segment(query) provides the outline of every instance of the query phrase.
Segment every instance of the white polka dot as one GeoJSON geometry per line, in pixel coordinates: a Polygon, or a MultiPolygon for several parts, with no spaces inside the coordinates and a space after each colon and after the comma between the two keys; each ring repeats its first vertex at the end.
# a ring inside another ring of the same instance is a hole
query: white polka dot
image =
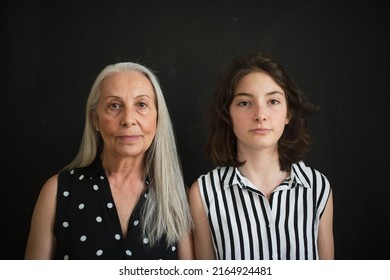
{"type": "Polygon", "coordinates": [[[80,175],[79,178],[79,180],[82,180],[84,177],[84,175],[80,175]]]}
{"type": "Polygon", "coordinates": [[[83,234],[80,238],[80,241],[84,242],[85,240],[86,242],[87,237],[84,235],[83,234]]]}
{"type": "Polygon", "coordinates": [[[98,250],[96,253],[97,256],[101,256],[103,254],[103,250],[98,250]]]}
{"type": "Polygon", "coordinates": [[[104,178],[104,176],[100,176],[100,179],[103,180],[104,178]]]}
{"type": "Polygon", "coordinates": [[[144,197],[147,198],[148,196],[147,192],[146,194],[145,192],[144,197]]]}
{"type": "Polygon", "coordinates": [[[176,247],[174,246],[172,246],[171,250],[174,251],[176,251],[176,247]]]}
{"type": "Polygon", "coordinates": [[[63,222],[63,227],[66,228],[70,225],[69,224],[68,222],[63,222]]]}
{"type": "Polygon", "coordinates": [[[132,256],[132,252],[130,250],[126,250],[126,253],[128,256],[132,256]]]}
{"type": "Polygon", "coordinates": [[[94,185],[93,188],[96,192],[99,188],[98,185],[94,185]]]}
{"type": "Polygon", "coordinates": [[[135,220],[133,224],[135,225],[133,226],[137,226],[139,222],[139,220],[135,220]]]}
{"type": "Polygon", "coordinates": [[[69,196],[69,192],[68,191],[64,191],[63,194],[64,197],[68,197],[69,196]]]}
{"type": "Polygon", "coordinates": [[[69,256],[68,255],[64,255],[64,260],[69,260],[69,256]]]}
{"type": "Polygon", "coordinates": [[[146,244],[149,242],[148,238],[145,237],[143,240],[143,243],[146,244]]]}
{"type": "Polygon", "coordinates": [[[102,218],[99,216],[97,216],[96,219],[97,222],[102,222],[102,218]]]}
{"type": "Polygon", "coordinates": [[[107,203],[107,207],[110,208],[114,207],[113,206],[113,204],[111,203],[107,203]]]}
{"type": "Polygon", "coordinates": [[[81,205],[80,203],[78,207],[80,210],[85,208],[83,207],[85,206],[82,202],[81,205]]]}
{"type": "Polygon", "coordinates": [[[71,170],[70,173],[71,174],[73,175],[74,174],[74,170],[71,170]]]}
{"type": "Polygon", "coordinates": [[[116,240],[120,240],[120,234],[115,234],[115,238],[116,240]]]}

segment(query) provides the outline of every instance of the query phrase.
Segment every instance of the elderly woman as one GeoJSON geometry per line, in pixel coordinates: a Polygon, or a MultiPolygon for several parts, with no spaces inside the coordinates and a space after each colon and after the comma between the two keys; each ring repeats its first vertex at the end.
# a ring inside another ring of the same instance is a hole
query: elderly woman
{"type": "Polygon", "coordinates": [[[26,259],[193,259],[191,231],[191,219],[183,177],[179,160],[170,116],[157,78],[148,68],[136,63],[126,62],[107,66],[98,76],[90,92],[86,106],[86,118],[84,131],[79,152],[71,163],[57,174],[47,180],[42,189],[35,207],[25,254],[26,259]]]}

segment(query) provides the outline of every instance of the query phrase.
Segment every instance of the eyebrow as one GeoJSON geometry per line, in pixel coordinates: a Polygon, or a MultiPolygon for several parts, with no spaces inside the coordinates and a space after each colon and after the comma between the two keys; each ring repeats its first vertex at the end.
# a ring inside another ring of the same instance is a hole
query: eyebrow
{"type": "MultiPolygon", "coordinates": [[[[114,95],[110,95],[106,97],[105,100],[112,99],[122,99],[122,97],[114,95]]],[[[150,99],[152,99],[149,95],[143,94],[137,96],[134,98],[139,98],[146,97],[150,99]]]]}
{"type": "MultiPolygon", "coordinates": [[[[250,97],[254,96],[253,94],[244,92],[239,92],[235,94],[234,94],[233,98],[237,96],[246,96],[250,97]]],[[[279,91],[270,91],[272,92],[267,92],[266,95],[268,96],[276,94],[286,95],[283,92],[279,91]]]]}

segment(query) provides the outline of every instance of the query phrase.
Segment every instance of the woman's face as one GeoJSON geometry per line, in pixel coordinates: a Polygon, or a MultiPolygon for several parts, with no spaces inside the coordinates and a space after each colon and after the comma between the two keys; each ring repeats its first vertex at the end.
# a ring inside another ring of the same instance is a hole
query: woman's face
{"type": "Polygon", "coordinates": [[[289,121],[287,114],[287,102],[284,90],[267,74],[263,72],[253,72],[244,76],[238,83],[234,91],[234,96],[229,109],[233,124],[233,130],[237,138],[238,151],[245,151],[250,153],[264,149],[276,150],[278,141],[282,134],[286,125],[289,121]]]}
{"type": "Polygon", "coordinates": [[[134,71],[130,72],[115,73],[104,79],[100,87],[100,95],[94,119],[94,124],[100,132],[104,142],[103,152],[119,158],[126,158],[131,157],[136,158],[143,157],[146,151],[150,146],[155,136],[157,121],[157,113],[154,89],[149,79],[143,74],[139,72],[134,71]]]}

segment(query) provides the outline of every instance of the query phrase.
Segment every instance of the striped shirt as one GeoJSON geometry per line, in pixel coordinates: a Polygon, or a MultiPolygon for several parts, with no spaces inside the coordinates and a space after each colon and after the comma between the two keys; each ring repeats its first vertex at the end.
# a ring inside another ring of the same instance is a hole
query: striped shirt
{"type": "Polygon", "coordinates": [[[292,164],[291,175],[279,185],[272,193],[269,200],[245,177],[234,167],[218,167],[206,174],[200,176],[198,180],[201,198],[209,220],[214,248],[217,259],[283,259],[319,259],[317,242],[319,222],[329,197],[331,189],[329,182],[325,176],[316,170],[307,166],[302,162],[292,164]]]}

